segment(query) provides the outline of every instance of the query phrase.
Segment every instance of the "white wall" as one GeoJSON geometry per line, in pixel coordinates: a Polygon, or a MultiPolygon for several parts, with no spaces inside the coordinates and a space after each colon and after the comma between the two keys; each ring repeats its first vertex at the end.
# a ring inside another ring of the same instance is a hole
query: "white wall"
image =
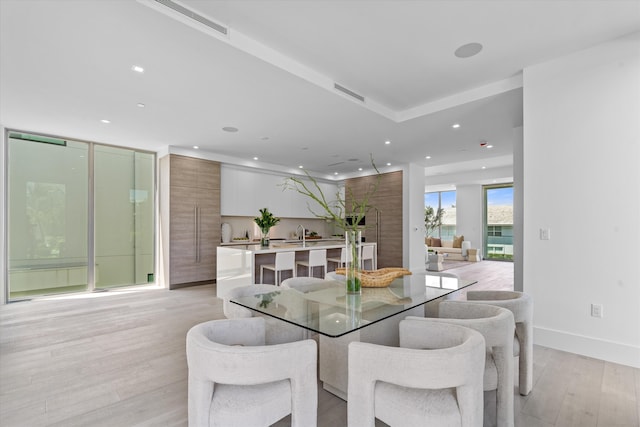
{"type": "Polygon", "coordinates": [[[514,250],[514,290],[523,292],[523,260],[524,256],[523,243],[523,228],[524,184],[523,176],[524,172],[523,167],[523,127],[518,127],[513,130],[513,172],[514,176],[513,185],[514,194],[513,203],[514,210],[513,211],[514,234],[513,238],[514,250]]]}
{"type": "Polygon", "coordinates": [[[640,32],[632,36],[612,41],[524,70],[524,263],[523,268],[524,290],[532,295],[535,303],[535,343],[640,368],[640,57],[640,32]],[[590,303],[603,304],[604,318],[590,317],[590,303]],[[539,240],[540,228],[551,228],[551,240],[539,240]]]}
{"type": "Polygon", "coordinates": [[[403,168],[403,266],[412,271],[424,271],[426,250],[424,244],[425,229],[424,222],[424,167],[416,164],[410,164],[403,168]]]}
{"type": "Polygon", "coordinates": [[[477,249],[482,256],[484,254],[482,241],[483,233],[483,189],[481,184],[470,184],[468,185],[458,185],[456,188],[456,235],[464,235],[464,241],[471,241],[471,247],[477,249]]]}
{"type": "Polygon", "coordinates": [[[5,164],[6,147],[5,136],[5,127],[0,124],[0,236],[3,236],[0,242],[0,304],[4,304],[6,301],[7,286],[6,288],[7,278],[7,270],[5,267],[5,255],[7,249],[5,207],[5,197],[6,193],[5,188],[5,175],[6,177],[5,164]]]}

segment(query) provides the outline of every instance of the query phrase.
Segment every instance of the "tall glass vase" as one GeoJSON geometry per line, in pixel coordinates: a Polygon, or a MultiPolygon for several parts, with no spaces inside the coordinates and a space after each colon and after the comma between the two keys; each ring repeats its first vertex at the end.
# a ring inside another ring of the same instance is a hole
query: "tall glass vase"
{"type": "Polygon", "coordinates": [[[361,280],[359,276],[360,268],[360,255],[361,235],[361,231],[345,230],[346,248],[346,263],[345,267],[346,273],[346,292],[349,294],[361,294],[361,280]]]}
{"type": "Polygon", "coordinates": [[[262,228],[261,231],[261,246],[266,247],[270,246],[269,245],[269,233],[270,229],[268,228],[262,228]]]}

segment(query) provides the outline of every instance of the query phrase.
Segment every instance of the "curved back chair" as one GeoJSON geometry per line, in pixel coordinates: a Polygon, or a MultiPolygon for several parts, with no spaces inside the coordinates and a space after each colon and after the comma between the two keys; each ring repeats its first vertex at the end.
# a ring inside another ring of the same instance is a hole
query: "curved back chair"
{"type": "Polygon", "coordinates": [[[439,304],[439,318],[426,318],[406,317],[413,320],[445,322],[474,329],[483,335],[487,349],[487,355],[485,363],[483,387],[485,391],[496,390],[496,419],[498,427],[513,427],[515,422],[514,415],[514,375],[513,340],[515,326],[512,313],[508,310],[500,307],[484,304],[474,304],[470,302],[444,301],[439,304]]]}
{"type": "Polygon", "coordinates": [[[266,322],[266,344],[278,344],[299,341],[305,338],[304,329],[269,316],[259,314],[237,304],[231,302],[230,299],[241,297],[254,295],[258,297],[261,295],[279,291],[279,287],[267,284],[255,284],[231,289],[223,298],[223,313],[227,319],[249,318],[254,316],[264,318],[266,322]]]}
{"type": "Polygon", "coordinates": [[[360,342],[350,342],[349,347],[348,388],[348,427],[375,426],[375,417],[392,426],[412,426],[419,425],[481,427],[483,422],[483,367],[485,363],[485,343],[480,333],[467,328],[421,319],[421,321],[406,320],[400,321],[400,348],[360,342]]]}
{"type": "Polygon", "coordinates": [[[269,426],[291,413],[291,426],[317,426],[317,344],[311,340],[269,346],[265,344],[265,320],[258,317],[226,320],[216,320],[198,324],[189,330],[186,340],[186,348],[188,368],[188,423],[190,427],[217,426],[269,426]]]}
{"type": "Polygon", "coordinates": [[[514,357],[518,357],[519,365],[519,393],[524,396],[531,392],[533,384],[533,301],[530,295],[522,292],[510,291],[487,290],[485,291],[467,291],[467,300],[476,303],[488,304],[505,308],[510,310],[513,314],[515,322],[514,357]]]}

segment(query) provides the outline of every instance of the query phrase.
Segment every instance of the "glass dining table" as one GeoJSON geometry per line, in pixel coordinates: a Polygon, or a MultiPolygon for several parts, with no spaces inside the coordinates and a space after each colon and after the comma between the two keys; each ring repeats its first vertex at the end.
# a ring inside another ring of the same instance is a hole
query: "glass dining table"
{"type": "Polygon", "coordinates": [[[253,311],[300,327],[318,334],[319,338],[319,354],[320,378],[325,389],[346,400],[347,396],[347,384],[348,344],[353,341],[360,341],[392,346],[399,346],[398,328],[399,322],[408,315],[424,316],[426,304],[472,285],[477,281],[463,279],[444,273],[431,273],[427,271],[404,276],[396,279],[387,287],[375,288],[363,288],[360,295],[347,294],[344,282],[331,280],[316,283],[307,291],[278,287],[269,292],[234,298],[230,301],[253,311]]]}

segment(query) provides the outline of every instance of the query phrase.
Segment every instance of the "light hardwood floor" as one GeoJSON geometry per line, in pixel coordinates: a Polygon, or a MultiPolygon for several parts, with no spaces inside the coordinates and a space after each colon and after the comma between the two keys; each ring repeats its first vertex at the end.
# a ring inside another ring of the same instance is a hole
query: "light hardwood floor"
{"type": "MultiPolygon", "coordinates": [[[[216,298],[214,286],[209,285],[169,291],[153,289],[132,291],[117,290],[89,295],[15,303],[0,307],[0,426],[184,426],[187,422],[187,370],[185,352],[185,335],[190,327],[200,322],[223,317],[221,301],[216,298]]],[[[640,410],[640,370],[546,348],[535,346],[534,391],[527,397],[516,396],[516,425],[529,427],[546,426],[639,426],[640,410]]],[[[479,288],[509,289],[513,282],[512,264],[485,261],[449,271],[464,277],[477,277],[479,288]]],[[[324,391],[319,390],[318,426],[345,426],[347,407],[345,402],[324,391]]],[[[492,425],[492,393],[485,394],[487,413],[485,425],[492,425]]],[[[277,425],[289,425],[287,418],[277,425]]]]}

